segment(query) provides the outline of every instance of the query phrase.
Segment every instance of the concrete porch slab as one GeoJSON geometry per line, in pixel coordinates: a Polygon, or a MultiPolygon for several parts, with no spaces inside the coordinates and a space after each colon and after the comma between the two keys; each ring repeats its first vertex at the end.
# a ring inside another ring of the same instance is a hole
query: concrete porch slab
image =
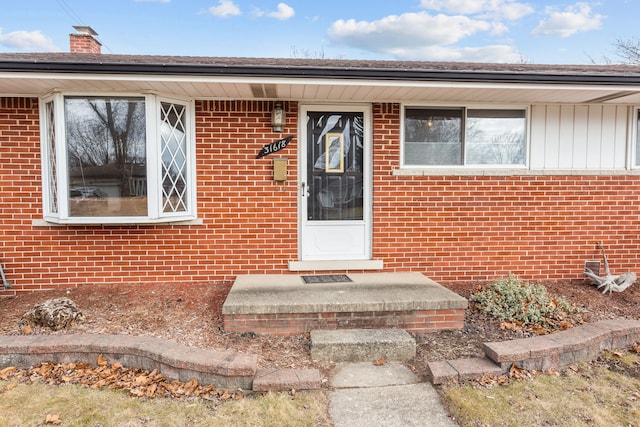
{"type": "Polygon", "coordinates": [[[467,300],[419,273],[405,272],[401,273],[370,273],[346,274],[353,282],[305,284],[300,275],[246,275],[238,276],[222,308],[222,314],[252,314],[344,312],[462,309],[467,309],[467,300]]]}
{"type": "Polygon", "coordinates": [[[222,308],[225,329],[229,332],[251,332],[276,335],[297,335],[319,329],[377,329],[396,328],[415,333],[423,333],[445,329],[460,329],[463,325],[467,300],[419,273],[404,272],[400,273],[346,273],[351,282],[323,283],[307,283],[298,275],[245,275],[237,277],[222,308]]]}

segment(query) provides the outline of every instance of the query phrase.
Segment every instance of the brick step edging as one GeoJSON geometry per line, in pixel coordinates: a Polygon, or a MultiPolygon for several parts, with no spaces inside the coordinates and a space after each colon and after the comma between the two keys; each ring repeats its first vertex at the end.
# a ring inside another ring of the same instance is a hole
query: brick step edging
{"type": "Polygon", "coordinates": [[[112,362],[118,362],[130,368],[138,368],[151,371],[155,369],[167,377],[185,382],[195,378],[202,384],[212,384],[218,388],[228,390],[251,390],[257,370],[257,355],[228,351],[219,351],[190,347],[174,342],[158,338],[126,335],[63,334],[57,335],[0,336],[0,368],[11,366],[25,368],[49,361],[60,363],[82,362],[95,364],[100,354],[112,362]]]}
{"type": "Polygon", "coordinates": [[[627,348],[640,341],[640,321],[629,319],[612,319],[581,325],[553,334],[500,342],[484,343],[483,348],[486,358],[482,358],[432,362],[428,362],[428,374],[432,384],[441,384],[448,381],[462,381],[481,377],[487,375],[497,375],[504,374],[514,365],[524,369],[542,371],[561,368],[577,362],[593,360],[603,351],[608,349],[627,348]]]}

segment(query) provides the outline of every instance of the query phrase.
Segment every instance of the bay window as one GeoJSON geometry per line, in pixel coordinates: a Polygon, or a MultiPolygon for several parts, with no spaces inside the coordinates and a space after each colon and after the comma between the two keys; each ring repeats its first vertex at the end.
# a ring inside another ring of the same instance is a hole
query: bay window
{"type": "Polygon", "coordinates": [[[467,108],[461,107],[406,107],[404,111],[403,146],[403,166],[412,167],[445,166],[479,166],[483,165],[524,166],[526,161],[526,109],[467,108]]]}
{"type": "Polygon", "coordinates": [[[127,96],[85,96],[56,94],[42,101],[42,137],[44,205],[44,216],[46,221],[66,223],[136,223],[159,222],[193,219],[195,215],[193,108],[190,102],[166,99],[153,95],[127,96]]]}

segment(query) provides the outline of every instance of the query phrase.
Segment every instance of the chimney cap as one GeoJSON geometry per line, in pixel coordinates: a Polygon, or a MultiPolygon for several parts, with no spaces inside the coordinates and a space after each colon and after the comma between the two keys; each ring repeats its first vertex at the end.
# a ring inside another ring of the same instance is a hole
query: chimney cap
{"type": "Polygon", "coordinates": [[[73,26],[73,28],[77,31],[79,35],[85,35],[96,36],[99,34],[89,26],[73,26]]]}

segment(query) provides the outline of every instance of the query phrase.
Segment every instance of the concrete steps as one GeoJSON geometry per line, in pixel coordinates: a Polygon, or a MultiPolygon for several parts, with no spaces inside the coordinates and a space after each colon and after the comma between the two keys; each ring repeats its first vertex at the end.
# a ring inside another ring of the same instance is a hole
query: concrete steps
{"type": "Polygon", "coordinates": [[[243,333],[248,332],[279,336],[299,336],[314,330],[358,329],[402,329],[412,333],[426,333],[441,330],[461,329],[464,324],[464,314],[468,300],[419,273],[403,272],[388,273],[349,273],[345,275],[349,281],[312,283],[305,283],[302,276],[292,274],[242,275],[237,276],[222,308],[224,328],[227,332],[243,333]]]}
{"type": "Polygon", "coordinates": [[[314,361],[349,362],[370,362],[384,358],[387,361],[406,361],[416,356],[416,342],[406,331],[399,329],[342,329],[340,330],[317,330],[311,331],[311,356],[314,361]]]}

